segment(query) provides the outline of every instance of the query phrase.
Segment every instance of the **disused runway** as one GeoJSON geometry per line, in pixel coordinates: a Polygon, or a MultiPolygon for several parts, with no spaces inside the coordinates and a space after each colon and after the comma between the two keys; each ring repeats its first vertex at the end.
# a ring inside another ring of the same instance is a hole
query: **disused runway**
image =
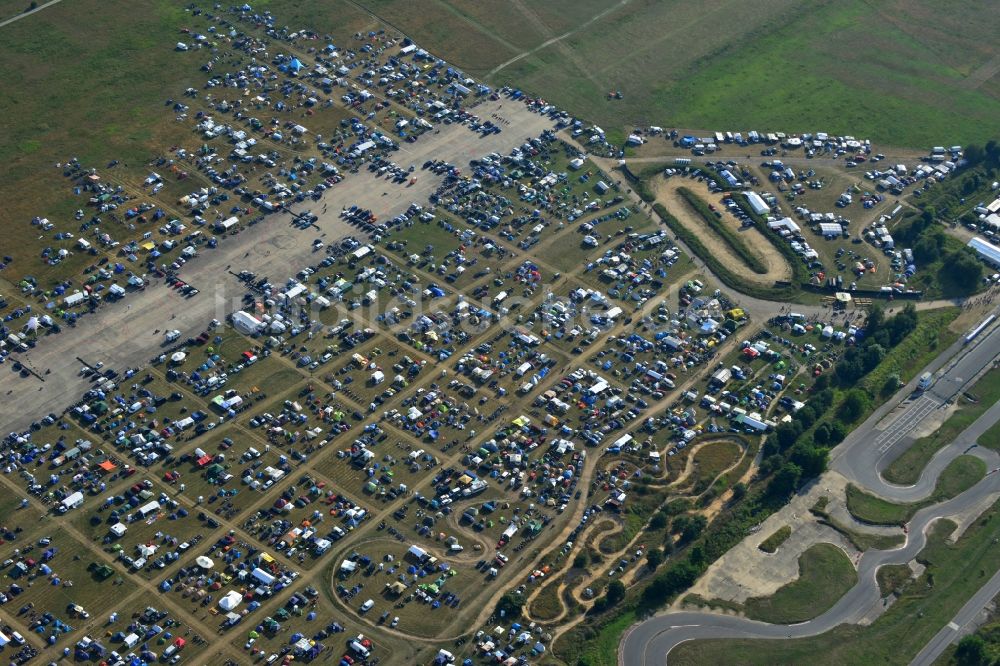
{"type": "Polygon", "coordinates": [[[466,172],[469,160],[494,152],[503,154],[552,126],[549,118],[530,112],[523,104],[502,100],[482,102],[473,111],[482,118],[498,112],[510,123],[502,133],[483,136],[461,125],[441,125],[438,133],[430,133],[392,154],[391,159],[405,168],[414,163],[417,182],[409,187],[379,179],[364,168],[327,191],[321,201],[302,204],[301,209],[311,209],[320,216],[315,226],[303,230],[292,227],[290,214],[273,214],[263,222],[232,237],[222,237],[216,250],[204,250],[181,270],[180,277],[201,291],[189,300],[157,280],[142,293],[129,295],[122,301],[102,307],[98,312],[81,318],[75,328],[64,327],[62,334],[45,337],[36,347],[17,359],[40,374],[43,381],[35,377],[19,378],[9,364],[0,368],[4,380],[0,395],[0,422],[4,432],[23,429],[32,421],[50,412],[60,413],[91,386],[80,374],[78,357],[92,364],[100,361],[115,369],[145,365],[161,348],[164,330],[179,328],[185,337],[201,333],[212,318],[222,320],[236,308],[245,289],[230,271],[250,270],[278,282],[320,259],[311,244],[318,238],[329,244],[355,232],[338,215],[344,206],[357,205],[371,209],[382,220],[401,213],[413,202],[424,204],[443,179],[419,168],[425,161],[433,159],[448,161],[466,172]]]}

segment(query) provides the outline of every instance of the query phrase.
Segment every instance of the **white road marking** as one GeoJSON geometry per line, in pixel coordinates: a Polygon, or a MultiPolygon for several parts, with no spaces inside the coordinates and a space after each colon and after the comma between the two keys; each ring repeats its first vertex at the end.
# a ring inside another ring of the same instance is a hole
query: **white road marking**
{"type": "Polygon", "coordinates": [[[910,432],[931,412],[939,406],[938,401],[925,394],[913,402],[900,414],[890,424],[874,441],[880,453],[885,453],[910,432]]]}

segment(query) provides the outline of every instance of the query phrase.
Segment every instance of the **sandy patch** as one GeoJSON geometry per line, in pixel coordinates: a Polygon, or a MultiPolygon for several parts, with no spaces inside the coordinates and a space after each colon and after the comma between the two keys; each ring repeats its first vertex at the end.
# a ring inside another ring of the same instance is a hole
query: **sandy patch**
{"type": "MultiPolygon", "coordinates": [[[[751,250],[761,258],[768,271],[763,275],[753,272],[730,248],[725,241],[709,230],[706,225],[677,192],[680,187],[686,187],[694,192],[706,202],[712,204],[721,210],[725,210],[721,195],[711,193],[706,185],[695,180],[682,178],[662,179],[657,177],[652,185],[656,199],[690,231],[696,234],[710,252],[743,278],[751,282],[770,286],[775,281],[792,279],[792,271],[786,260],[758,229],[752,228],[737,231],[751,250]]],[[[721,221],[737,230],[735,217],[725,212],[721,221]]]]}

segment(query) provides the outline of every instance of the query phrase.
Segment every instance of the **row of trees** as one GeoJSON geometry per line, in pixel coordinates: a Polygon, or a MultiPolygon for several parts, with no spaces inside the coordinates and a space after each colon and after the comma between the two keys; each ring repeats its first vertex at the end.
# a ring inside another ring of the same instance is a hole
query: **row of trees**
{"type": "Polygon", "coordinates": [[[865,335],[856,345],[847,348],[841,360],[836,364],[834,373],[839,386],[850,387],[880,364],[890,349],[894,347],[918,326],[916,310],[912,303],[908,303],[896,316],[886,319],[880,307],[873,309],[869,315],[864,331],[865,335]]]}
{"type": "Polygon", "coordinates": [[[964,150],[964,158],[970,167],[982,166],[988,169],[996,169],[1000,168],[1000,144],[995,140],[990,140],[982,147],[976,144],[969,144],[964,150]]]}
{"type": "Polygon", "coordinates": [[[831,377],[822,374],[817,380],[813,394],[807,405],[794,414],[790,422],[782,424],[765,440],[760,475],[771,477],[766,492],[773,500],[784,500],[804,483],[826,470],[829,449],[842,441],[848,432],[847,424],[853,423],[867,413],[872,397],[856,386],[858,381],[881,363],[890,349],[895,346],[917,328],[917,313],[913,304],[907,304],[899,313],[888,319],[877,306],[870,312],[864,328],[864,335],[857,344],[846,349],[842,358],[835,366],[831,377]],[[832,419],[824,419],[834,406],[835,395],[831,383],[846,391],[832,419]]]}
{"type": "MultiPolygon", "coordinates": [[[[925,267],[940,260],[940,267],[936,276],[938,283],[946,294],[961,295],[974,292],[980,285],[984,271],[983,264],[969,248],[961,246],[948,250],[949,240],[942,227],[935,224],[937,211],[934,205],[927,205],[921,214],[912,217],[898,225],[893,234],[901,244],[911,245],[917,265],[925,267]]],[[[977,183],[977,177],[966,177],[963,183],[977,183]]],[[[970,212],[970,221],[974,223],[978,220],[975,214],[970,212]]],[[[975,185],[978,191],[979,185],[975,185]]]]}

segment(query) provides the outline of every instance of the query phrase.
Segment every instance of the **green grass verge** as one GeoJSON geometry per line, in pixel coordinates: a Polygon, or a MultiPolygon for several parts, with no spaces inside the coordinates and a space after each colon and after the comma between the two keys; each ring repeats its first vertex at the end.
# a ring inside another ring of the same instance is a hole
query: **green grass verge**
{"type": "Polygon", "coordinates": [[[620,638],[626,629],[638,619],[633,610],[628,610],[609,622],[600,627],[596,632],[592,630],[588,631],[584,629],[587,640],[583,643],[583,649],[579,651],[577,664],[588,666],[617,666],[618,662],[617,655],[620,638]]]}
{"type": "Polygon", "coordinates": [[[769,597],[748,598],[744,604],[748,618],[772,623],[789,624],[814,618],[826,611],[857,582],[857,574],[849,558],[841,549],[830,544],[820,543],[811,547],[802,554],[799,560],[799,578],[779,589],[769,597]]]}
{"type": "Polygon", "coordinates": [[[986,431],[979,439],[978,443],[982,446],[995,450],[1000,450],[1000,421],[986,431]]]}
{"type": "Polygon", "coordinates": [[[745,242],[735,229],[723,222],[708,206],[705,202],[692,191],[685,187],[681,187],[676,190],[694,212],[700,216],[709,228],[711,228],[746,265],[751,271],[762,275],[767,274],[768,268],[763,261],[745,242]]]}
{"type": "MultiPolygon", "coordinates": [[[[975,403],[964,397],[958,399],[959,407],[933,434],[919,439],[883,471],[883,477],[892,483],[907,485],[915,483],[931,458],[942,448],[950,443],[962,432],[1000,399],[1000,369],[992,369],[980,378],[966,393],[974,398],[975,403]]],[[[980,443],[990,448],[998,448],[997,437],[1000,433],[995,427],[980,437],[980,443]]]]}
{"type": "Polygon", "coordinates": [[[904,384],[909,381],[939,354],[942,349],[948,349],[960,336],[948,328],[962,310],[957,307],[946,307],[918,313],[917,328],[895,347],[891,349],[879,365],[861,380],[860,387],[874,396],[889,397],[896,389],[886,393],[887,380],[896,374],[904,384]]]}
{"type": "Polygon", "coordinates": [[[758,548],[767,553],[775,553],[782,544],[788,539],[792,532],[791,526],[785,525],[777,530],[761,543],[758,548]]]}
{"type": "Polygon", "coordinates": [[[1000,513],[995,505],[973,523],[955,545],[946,542],[955,525],[947,521],[937,521],[933,527],[927,545],[917,558],[927,566],[921,577],[906,587],[896,602],[870,626],[844,625],[819,636],[792,640],[735,640],[697,641],[683,644],[669,654],[672,665],[733,664],[769,666],[773,664],[905,664],[944,626],[950,621],[958,610],[1000,567],[994,541],[1000,538],[1000,513]]]}
{"type": "Polygon", "coordinates": [[[880,567],[877,572],[877,580],[882,596],[884,597],[897,591],[901,591],[904,586],[909,582],[912,577],[913,573],[909,566],[905,564],[891,564],[880,567]]]}
{"type": "Polygon", "coordinates": [[[683,598],[683,604],[704,608],[719,610],[726,610],[735,612],[741,614],[745,613],[745,609],[743,605],[737,602],[717,598],[707,599],[697,594],[689,594],[683,598]]]}
{"type": "Polygon", "coordinates": [[[854,547],[863,552],[870,549],[887,550],[900,546],[905,540],[905,536],[901,534],[897,535],[881,535],[862,532],[851,529],[824,515],[819,519],[820,523],[828,526],[840,533],[851,542],[854,547]]]}
{"type": "Polygon", "coordinates": [[[973,456],[963,455],[953,460],[941,473],[931,496],[920,502],[905,504],[892,503],[868,493],[851,484],[847,488],[847,508],[854,517],[861,521],[873,524],[890,525],[903,525],[920,509],[956,496],[971,487],[985,476],[986,466],[982,460],[973,456]]]}

